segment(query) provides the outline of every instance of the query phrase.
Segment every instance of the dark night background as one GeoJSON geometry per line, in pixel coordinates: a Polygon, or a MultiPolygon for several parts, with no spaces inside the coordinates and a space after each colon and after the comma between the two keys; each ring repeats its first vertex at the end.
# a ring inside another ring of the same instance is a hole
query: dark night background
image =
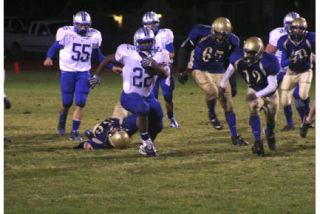
{"type": "Polygon", "coordinates": [[[195,24],[206,24],[210,25],[215,18],[222,16],[229,18],[233,26],[233,31],[242,40],[250,36],[258,36],[262,38],[267,45],[269,31],[276,27],[282,26],[283,16],[290,11],[296,11],[308,21],[308,31],[315,31],[315,0],[244,0],[240,1],[234,0],[213,0],[209,1],[199,0],[195,1],[183,0],[137,0],[133,1],[123,0],[93,0],[89,1],[81,0],[57,0],[53,1],[39,0],[4,0],[4,16],[17,16],[21,17],[27,21],[36,20],[59,19],[69,19],[72,26],[72,15],[81,10],[85,10],[91,15],[93,22],[93,27],[101,31],[103,38],[103,44],[102,49],[104,54],[112,53],[120,43],[131,43],[134,31],[141,26],[141,19],[143,14],[147,11],[152,10],[163,15],[160,24],[160,28],[170,28],[173,32],[175,36],[175,45],[176,51],[182,41],[186,38],[188,33],[195,24]],[[111,14],[123,15],[123,27],[118,27],[111,16],[111,14]]]}

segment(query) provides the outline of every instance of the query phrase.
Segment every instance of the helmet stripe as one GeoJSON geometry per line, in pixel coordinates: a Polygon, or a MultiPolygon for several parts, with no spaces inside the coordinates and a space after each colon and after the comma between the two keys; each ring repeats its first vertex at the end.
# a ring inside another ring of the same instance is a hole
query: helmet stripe
{"type": "Polygon", "coordinates": [[[83,12],[81,12],[82,21],[86,21],[86,14],[83,12]]]}

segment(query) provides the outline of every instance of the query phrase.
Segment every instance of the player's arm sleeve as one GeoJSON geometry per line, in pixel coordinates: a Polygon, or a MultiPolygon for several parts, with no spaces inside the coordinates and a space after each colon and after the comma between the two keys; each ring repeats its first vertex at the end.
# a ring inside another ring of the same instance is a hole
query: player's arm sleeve
{"type": "Polygon", "coordinates": [[[179,49],[178,58],[178,68],[179,72],[184,72],[186,70],[188,62],[190,58],[191,49],[192,50],[194,49],[194,45],[193,41],[189,38],[187,38],[182,44],[179,49]]]}
{"type": "Polygon", "coordinates": [[[95,48],[97,49],[93,49],[93,55],[99,62],[100,64],[102,62],[105,57],[102,53],[100,49],[101,48],[95,48]]]}
{"type": "Polygon", "coordinates": [[[265,88],[255,93],[256,97],[262,97],[276,90],[277,88],[277,75],[269,75],[267,78],[268,84],[265,88]]]}
{"type": "Polygon", "coordinates": [[[166,47],[165,45],[166,51],[167,49],[170,53],[174,53],[174,48],[173,44],[174,38],[173,32],[169,29],[167,29],[166,39],[167,37],[166,43],[166,47]]]}
{"type": "Polygon", "coordinates": [[[235,70],[234,66],[231,64],[230,63],[225,73],[224,74],[223,78],[220,85],[221,88],[226,88],[227,83],[230,77],[231,77],[235,70]]]}
{"type": "Polygon", "coordinates": [[[173,43],[168,43],[170,44],[167,44],[165,48],[166,48],[166,51],[167,49],[170,53],[174,53],[174,48],[173,43]]]}
{"type": "Polygon", "coordinates": [[[289,65],[290,61],[288,55],[286,51],[282,51],[281,66],[281,67],[285,67],[289,65]]]}
{"type": "Polygon", "coordinates": [[[269,34],[269,44],[270,44],[275,47],[277,47],[278,38],[277,33],[276,31],[271,31],[269,34]]]}
{"type": "Polygon", "coordinates": [[[311,40],[312,52],[315,52],[315,38],[316,40],[315,33],[313,32],[309,33],[311,34],[311,40]]]}
{"type": "Polygon", "coordinates": [[[49,49],[47,53],[47,58],[51,58],[51,60],[56,53],[58,51],[62,49],[63,49],[64,46],[58,43],[60,42],[56,41],[55,41],[49,49]]]}

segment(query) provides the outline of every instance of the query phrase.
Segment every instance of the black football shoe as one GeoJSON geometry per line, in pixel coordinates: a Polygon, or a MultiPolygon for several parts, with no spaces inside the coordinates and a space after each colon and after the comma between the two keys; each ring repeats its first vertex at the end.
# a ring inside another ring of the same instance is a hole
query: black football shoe
{"type": "Polygon", "coordinates": [[[252,148],[252,152],[255,154],[261,155],[264,154],[263,141],[261,140],[256,140],[252,148]]]}
{"type": "Polygon", "coordinates": [[[210,122],[214,128],[218,130],[222,130],[223,128],[222,124],[220,122],[216,116],[209,116],[210,122]]]}
{"type": "Polygon", "coordinates": [[[232,143],[233,145],[242,146],[248,146],[249,144],[248,142],[243,139],[240,135],[235,136],[237,137],[232,137],[232,143]]]}
{"type": "Polygon", "coordinates": [[[306,137],[307,133],[309,128],[312,128],[312,124],[306,120],[306,116],[303,120],[303,122],[300,127],[300,136],[304,138],[306,137]]]}
{"type": "Polygon", "coordinates": [[[287,125],[279,131],[283,132],[290,131],[295,129],[296,128],[292,125],[287,125]]]}
{"type": "Polygon", "coordinates": [[[272,134],[267,133],[266,129],[265,128],[264,132],[266,136],[269,149],[273,151],[276,149],[276,141],[274,133],[270,133],[272,134]]]}

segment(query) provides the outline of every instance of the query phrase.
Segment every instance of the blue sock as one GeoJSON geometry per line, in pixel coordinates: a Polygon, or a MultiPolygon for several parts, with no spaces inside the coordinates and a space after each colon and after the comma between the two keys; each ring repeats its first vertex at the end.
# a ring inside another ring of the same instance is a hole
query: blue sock
{"type": "Polygon", "coordinates": [[[293,126],[292,113],[292,109],[290,104],[289,106],[285,106],[284,109],[285,116],[286,118],[287,124],[293,126]]]}
{"type": "Polygon", "coordinates": [[[65,127],[67,116],[67,114],[64,114],[60,112],[59,122],[59,126],[61,126],[65,127]]]}
{"type": "Polygon", "coordinates": [[[236,117],[234,113],[225,113],[225,117],[229,127],[232,137],[236,137],[237,136],[236,121],[236,117]]]}
{"type": "Polygon", "coordinates": [[[140,135],[143,141],[144,140],[145,141],[149,139],[150,137],[149,133],[147,132],[143,132],[145,133],[140,133],[140,135]]]}
{"type": "Polygon", "coordinates": [[[170,111],[167,111],[167,115],[169,119],[173,118],[174,116],[173,112],[172,111],[168,112],[170,111]]]}
{"type": "Polygon", "coordinates": [[[81,121],[79,120],[73,120],[72,129],[73,132],[77,132],[80,126],[81,121]]]}
{"type": "Polygon", "coordinates": [[[252,116],[251,114],[250,118],[249,123],[252,129],[252,132],[256,140],[261,140],[261,132],[260,121],[260,117],[258,116],[252,116]]]}
{"type": "Polygon", "coordinates": [[[266,133],[264,133],[268,136],[270,136],[274,135],[274,132],[275,124],[270,125],[268,124],[267,123],[266,133]]]}

